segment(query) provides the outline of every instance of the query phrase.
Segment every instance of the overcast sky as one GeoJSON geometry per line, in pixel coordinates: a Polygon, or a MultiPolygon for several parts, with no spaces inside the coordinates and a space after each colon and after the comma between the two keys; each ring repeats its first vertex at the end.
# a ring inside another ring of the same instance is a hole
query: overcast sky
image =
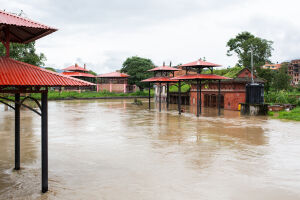
{"type": "Polygon", "coordinates": [[[243,31],[248,31],[261,38],[274,41],[274,50],[271,60],[276,63],[300,57],[300,0],[294,0],[188,0],[71,0],[0,0],[1,9],[18,14],[22,9],[27,17],[31,19],[59,29],[58,31],[37,41],[37,51],[45,53],[47,59],[46,66],[62,69],[75,63],[82,65],[86,63],[88,68],[94,70],[99,74],[114,71],[121,68],[122,64],[127,57],[138,56],[152,59],[155,65],[162,65],[164,60],[168,64],[171,60],[174,65],[190,62],[203,57],[208,61],[226,66],[234,66],[237,61],[237,56],[227,57],[226,53],[227,49],[226,44],[228,40],[243,31]]]}

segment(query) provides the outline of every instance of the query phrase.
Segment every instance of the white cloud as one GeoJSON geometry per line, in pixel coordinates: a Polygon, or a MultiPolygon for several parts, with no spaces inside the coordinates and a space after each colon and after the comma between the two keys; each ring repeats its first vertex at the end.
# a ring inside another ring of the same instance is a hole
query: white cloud
{"type": "Polygon", "coordinates": [[[214,0],[208,1],[198,0],[176,0],[172,1],[162,0],[141,1],[137,0],[84,1],[65,1],[51,0],[45,1],[32,0],[20,1],[12,0],[8,1],[0,0],[3,9],[10,11],[17,12],[22,9],[31,19],[59,28],[58,32],[37,41],[38,51],[45,53],[48,59],[47,64],[59,68],[63,68],[78,61],[89,64],[87,66],[98,73],[104,73],[116,70],[121,67],[122,63],[127,57],[136,55],[152,59],[156,65],[161,65],[163,61],[169,62],[170,60],[175,64],[189,62],[204,56],[210,61],[226,66],[233,65],[237,62],[237,57],[226,57],[226,42],[242,31],[249,31],[259,37],[274,41],[274,50],[272,60],[275,62],[300,57],[300,29],[300,15],[298,11],[300,4],[297,0],[275,1],[267,0],[263,1],[257,0],[250,0],[240,1],[234,0],[220,1],[214,0]]]}

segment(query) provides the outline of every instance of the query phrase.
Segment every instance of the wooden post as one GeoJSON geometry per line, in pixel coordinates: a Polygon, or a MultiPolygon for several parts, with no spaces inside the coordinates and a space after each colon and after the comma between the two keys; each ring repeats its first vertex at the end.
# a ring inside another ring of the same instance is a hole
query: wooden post
{"type": "Polygon", "coordinates": [[[202,114],[202,80],[200,80],[200,109],[199,107],[200,110],[200,114],[202,114]]]}
{"type": "Polygon", "coordinates": [[[148,102],[148,108],[150,111],[151,107],[151,96],[150,92],[151,84],[149,81],[149,89],[148,102]]]}
{"type": "Polygon", "coordinates": [[[199,81],[197,78],[197,92],[196,90],[197,94],[196,92],[197,96],[197,98],[196,96],[197,100],[197,117],[199,117],[199,81]]]}
{"type": "Polygon", "coordinates": [[[20,93],[16,93],[15,96],[15,168],[13,169],[18,170],[20,169],[20,103],[20,93]]]}
{"type": "Polygon", "coordinates": [[[40,95],[42,96],[41,101],[42,99],[42,108],[41,115],[42,113],[41,120],[41,127],[42,131],[41,136],[41,152],[42,150],[41,156],[42,164],[41,162],[42,172],[42,192],[44,193],[48,191],[48,93],[46,92],[44,92],[40,95]]]}
{"type": "Polygon", "coordinates": [[[161,83],[160,81],[159,84],[159,112],[161,112],[161,91],[162,93],[161,89],[162,91],[161,83]]]}
{"type": "Polygon", "coordinates": [[[179,79],[178,84],[178,110],[180,116],[181,114],[181,82],[179,79]]]}
{"type": "Polygon", "coordinates": [[[218,115],[220,115],[221,111],[220,112],[221,106],[220,108],[221,98],[221,88],[220,84],[221,86],[220,81],[219,79],[218,84],[218,115]]]}
{"type": "Polygon", "coordinates": [[[169,83],[167,83],[167,98],[166,96],[167,109],[169,109],[169,103],[170,99],[169,94],[169,83]]]}

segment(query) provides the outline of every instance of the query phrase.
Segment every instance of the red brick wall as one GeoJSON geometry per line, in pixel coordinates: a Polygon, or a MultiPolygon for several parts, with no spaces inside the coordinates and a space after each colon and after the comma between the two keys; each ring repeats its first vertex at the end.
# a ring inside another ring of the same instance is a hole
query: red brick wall
{"type": "MultiPolygon", "coordinates": [[[[113,92],[120,93],[124,93],[124,84],[111,84],[112,93],[113,92]]],[[[110,91],[110,84],[98,84],[99,91],[101,91],[105,90],[110,91]]],[[[127,86],[126,84],[125,87],[127,86]]]]}
{"type": "MultiPolygon", "coordinates": [[[[246,93],[245,92],[245,84],[241,83],[221,83],[221,93],[224,97],[224,109],[233,110],[238,110],[238,105],[245,102],[246,93]]],[[[216,83],[211,83],[206,85],[202,85],[202,91],[201,95],[202,99],[202,106],[204,106],[204,96],[205,94],[209,94],[209,95],[213,94],[217,95],[218,93],[218,84],[216,83]]],[[[196,85],[192,85],[191,87],[190,96],[190,105],[195,105],[198,103],[196,102],[197,96],[196,89],[196,85]]]]}
{"type": "MultiPolygon", "coordinates": [[[[248,68],[244,68],[246,69],[243,69],[237,77],[238,77],[242,78],[247,77],[251,78],[251,72],[248,68]]],[[[256,78],[255,74],[254,73],[253,77],[256,78]]]]}

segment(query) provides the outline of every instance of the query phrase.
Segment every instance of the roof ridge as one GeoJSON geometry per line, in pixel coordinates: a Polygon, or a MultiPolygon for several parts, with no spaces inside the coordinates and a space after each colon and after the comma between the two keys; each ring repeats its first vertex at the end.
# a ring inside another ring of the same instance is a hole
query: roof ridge
{"type": "Polygon", "coordinates": [[[34,68],[34,69],[46,72],[47,73],[55,75],[60,77],[69,78],[73,80],[78,81],[84,83],[89,83],[89,82],[81,80],[82,79],[77,79],[72,77],[66,76],[59,73],[48,70],[37,66],[35,66],[31,64],[19,61],[11,58],[1,57],[0,58],[1,59],[8,59],[19,64],[24,65],[28,67],[34,68]]]}
{"type": "Polygon", "coordinates": [[[0,11],[1,13],[7,15],[18,19],[21,20],[31,23],[35,24],[36,25],[43,26],[43,27],[48,29],[48,28],[57,30],[57,29],[46,25],[30,19],[19,16],[15,14],[11,13],[1,10],[0,11]]]}

